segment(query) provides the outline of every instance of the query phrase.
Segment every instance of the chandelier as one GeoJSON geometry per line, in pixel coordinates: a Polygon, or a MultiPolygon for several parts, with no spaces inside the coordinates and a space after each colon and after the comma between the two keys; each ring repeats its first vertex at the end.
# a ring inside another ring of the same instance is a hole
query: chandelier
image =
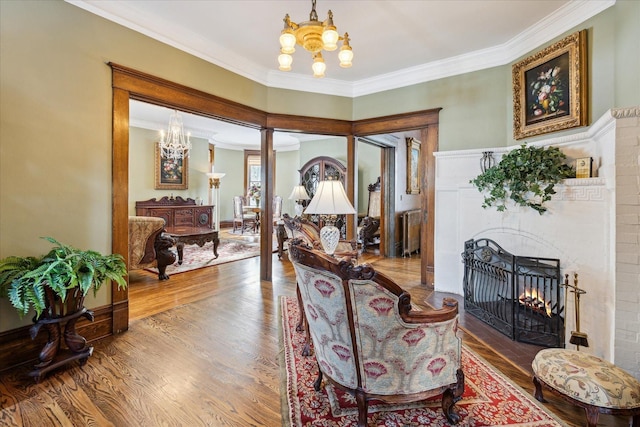
{"type": "Polygon", "coordinates": [[[191,149],[192,145],[190,141],[190,132],[187,135],[185,140],[182,118],[176,109],[170,117],[167,134],[165,140],[165,132],[162,130],[160,131],[161,139],[158,144],[161,150],[162,157],[173,160],[178,160],[189,156],[189,150],[191,149]]]}
{"type": "Polygon", "coordinates": [[[316,11],[316,0],[312,0],[312,9],[308,20],[299,24],[291,21],[287,13],[284,19],[284,26],[279,39],[281,47],[281,53],[278,58],[280,71],[290,71],[293,60],[291,54],[295,52],[296,43],[312,54],[313,61],[312,68],[315,77],[323,78],[326,67],[322,54],[322,50],[333,51],[337,49],[337,42],[342,39],[343,43],[338,54],[341,67],[346,68],[351,67],[353,56],[352,48],[350,46],[348,32],[340,37],[333,22],[333,15],[330,9],[326,21],[320,22],[316,11]]]}

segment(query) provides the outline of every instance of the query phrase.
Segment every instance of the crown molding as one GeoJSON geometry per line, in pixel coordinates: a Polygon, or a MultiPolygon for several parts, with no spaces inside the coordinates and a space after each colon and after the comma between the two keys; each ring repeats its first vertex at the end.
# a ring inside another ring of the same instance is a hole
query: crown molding
{"type": "Polygon", "coordinates": [[[496,46],[398,71],[355,82],[351,97],[356,97],[417,84],[503,65],[514,61],[565,33],[615,4],[617,0],[576,0],[566,4],[550,15],[503,44],[496,46]]]}
{"type": "MultiPolygon", "coordinates": [[[[617,0],[575,0],[569,2],[554,12],[505,43],[489,48],[409,68],[396,72],[379,75],[353,82],[349,82],[336,79],[316,79],[308,75],[292,73],[284,73],[274,69],[267,69],[217,43],[214,50],[211,43],[188,31],[175,31],[170,38],[148,26],[143,26],[133,22],[148,22],[147,18],[123,2],[112,2],[118,6],[109,7],[110,2],[99,2],[100,7],[95,6],[90,0],[65,0],[66,2],[176,48],[246,78],[268,87],[347,97],[352,98],[408,86],[503,65],[512,62],[531,51],[578,26],[583,22],[614,5],[617,0]]],[[[153,22],[155,28],[166,28],[164,22],[153,22]]]]}

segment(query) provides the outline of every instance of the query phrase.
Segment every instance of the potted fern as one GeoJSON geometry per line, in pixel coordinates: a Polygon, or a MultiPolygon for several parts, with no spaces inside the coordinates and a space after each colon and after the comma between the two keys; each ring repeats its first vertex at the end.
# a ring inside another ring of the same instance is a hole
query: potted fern
{"type": "Polygon", "coordinates": [[[523,144],[518,148],[513,150],[503,156],[498,164],[488,169],[469,182],[485,195],[482,207],[487,208],[495,205],[498,211],[504,211],[506,207],[505,203],[509,198],[518,205],[532,208],[542,215],[547,209],[544,204],[555,194],[554,186],[567,178],[575,177],[575,172],[573,168],[566,164],[566,155],[556,147],[537,147],[523,144]]]}
{"type": "Polygon", "coordinates": [[[72,354],[67,359],[79,359],[83,364],[93,349],[86,346],[86,340],[75,332],[75,324],[79,317],[83,316],[92,321],[93,313],[84,307],[84,298],[91,289],[95,294],[106,280],[112,280],[121,288],[126,287],[126,265],[122,256],[118,254],[104,255],[92,250],[81,250],[61,243],[50,237],[44,237],[55,246],[46,254],[40,257],[24,257],[10,256],[0,260],[0,297],[7,297],[21,318],[31,310],[35,310],[34,324],[31,329],[31,338],[35,338],[42,326],[49,332],[49,339],[40,354],[40,360],[34,375],[40,377],[58,354],[61,338],[61,324],[65,325],[64,340],[72,354]]]}

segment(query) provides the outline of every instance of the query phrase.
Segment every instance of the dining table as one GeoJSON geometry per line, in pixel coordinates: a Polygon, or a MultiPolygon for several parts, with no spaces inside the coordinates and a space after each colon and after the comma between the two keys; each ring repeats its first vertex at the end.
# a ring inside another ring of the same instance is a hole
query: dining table
{"type": "Polygon", "coordinates": [[[251,212],[256,214],[256,231],[259,231],[260,227],[260,214],[261,210],[260,207],[256,206],[245,206],[247,205],[243,206],[243,213],[247,213],[251,212]]]}

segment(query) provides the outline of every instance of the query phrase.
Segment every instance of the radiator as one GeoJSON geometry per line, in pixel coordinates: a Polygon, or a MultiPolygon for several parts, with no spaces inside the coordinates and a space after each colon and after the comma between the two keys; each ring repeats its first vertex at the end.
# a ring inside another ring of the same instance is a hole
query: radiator
{"type": "Polygon", "coordinates": [[[403,212],[403,256],[411,256],[411,254],[420,250],[420,241],[421,219],[421,211],[420,209],[403,212]]]}

